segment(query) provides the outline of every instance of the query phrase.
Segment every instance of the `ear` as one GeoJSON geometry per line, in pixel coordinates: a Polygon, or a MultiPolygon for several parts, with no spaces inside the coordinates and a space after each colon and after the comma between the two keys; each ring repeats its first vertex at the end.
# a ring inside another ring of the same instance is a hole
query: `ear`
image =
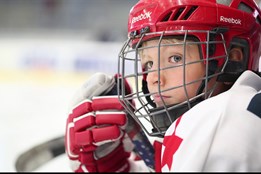
{"type": "MultiPolygon", "coordinates": [[[[238,47],[235,47],[231,49],[229,53],[229,59],[230,61],[241,62],[243,61],[243,53],[242,49],[238,47]]],[[[232,85],[234,83],[230,82],[224,82],[224,84],[228,85],[232,85]]]]}
{"type": "Polygon", "coordinates": [[[229,53],[229,59],[232,61],[242,61],[243,59],[243,54],[242,49],[238,47],[235,47],[231,49],[229,53]]]}

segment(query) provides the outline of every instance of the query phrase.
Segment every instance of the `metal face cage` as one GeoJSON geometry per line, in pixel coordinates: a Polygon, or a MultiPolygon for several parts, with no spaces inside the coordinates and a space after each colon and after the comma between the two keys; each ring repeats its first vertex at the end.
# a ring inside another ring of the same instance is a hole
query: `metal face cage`
{"type": "Polygon", "coordinates": [[[226,44],[224,38],[223,33],[218,33],[214,31],[204,30],[178,30],[173,31],[169,31],[149,33],[145,33],[135,37],[130,37],[124,44],[118,56],[118,74],[120,74],[120,78],[118,78],[118,97],[122,104],[125,108],[127,113],[135,119],[149,136],[163,137],[169,126],[181,115],[203,100],[211,97],[216,87],[217,82],[209,88],[208,84],[210,79],[215,78],[221,74],[222,74],[228,59],[226,44]],[[162,90],[160,85],[158,85],[158,91],[153,93],[148,90],[146,78],[149,73],[156,72],[158,75],[158,82],[161,73],[174,68],[182,68],[183,74],[183,84],[162,90]],[[174,47],[176,46],[182,46],[183,50],[182,64],[165,67],[160,66],[161,47],[174,47]],[[156,48],[157,50],[157,68],[148,70],[144,69],[139,54],[141,50],[156,48]],[[186,73],[186,68],[195,63],[204,63],[205,67],[205,73],[204,77],[190,81],[186,81],[185,75],[186,73]],[[169,105],[165,103],[161,93],[173,90],[183,88],[186,100],[182,102],[169,105]],[[188,46],[193,44],[198,45],[200,57],[200,60],[187,62],[186,60],[186,50],[188,46]],[[198,83],[201,82],[200,88],[195,96],[189,98],[187,91],[187,86],[194,83],[198,83]],[[160,95],[163,105],[164,106],[157,107],[152,96],[156,93],[160,95]],[[126,79],[132,86],[132,93],[126,93],[124,82],[126,79]],[[153,46],[144,46],[143,43],[152,39],[157,39],[157,43],[153,46]],[[161,42],[165,39],[170,39],[172,38],[178,38],[179,42],[175,43],[167,43],[161,42]]]}

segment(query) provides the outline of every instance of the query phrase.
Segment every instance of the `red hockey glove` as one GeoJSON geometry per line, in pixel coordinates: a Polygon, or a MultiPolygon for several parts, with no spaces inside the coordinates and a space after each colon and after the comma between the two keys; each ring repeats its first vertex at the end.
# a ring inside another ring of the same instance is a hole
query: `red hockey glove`
{"type": "Polygon", "coordinates": [[[70,160],[76,162],[76,165],[72,167],[75,172],[125,172],[129,171],[129,167],[128,158],[130,154],[130,150],[127,152],[124,147],[123,141],[125,137],[125,131],[128,121],[124,109],[118,100],[117,95],[104,96],[112,90],[115,85],[115,77],[110,77],[99,73],[90,78],[76,94],[74,98],[74,101],[72,109],[67,119],[65,141],[66,152],[70,160]]]}

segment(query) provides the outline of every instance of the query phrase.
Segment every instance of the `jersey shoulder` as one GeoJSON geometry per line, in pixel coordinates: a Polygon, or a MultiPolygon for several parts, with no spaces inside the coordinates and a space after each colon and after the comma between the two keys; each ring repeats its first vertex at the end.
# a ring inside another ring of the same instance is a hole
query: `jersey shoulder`
{"type": "Polygon", "coordinates": [[[261,109],[260,105],[261,101],[261,78],[256,74],[248,70],[248,71],[244,72],[239,78],[228,92],[232,94],[231,95],[229,99],[228,106],[232,106],[230,107],[233,108],[234,112],[238,112],[237,111],[252,115],[253,114],[258,117],[261,118],[261,109]]]}
{"type": "Polygon", "coordinates": [[[261,77],[248,70],[243,73],[229,90],[218,95],[203,101],[188,111],[185,115],[207,115],[215,113],[221,115],[229,115],[231,116],[236,114],[234,113],[240,113],[246,115],[253,114],[261,118],[261,107],[259,107],[261,102],[261,77]]]}
{"type": "MultiPolygon", "coordinates": [[[[261,157],[260,153],[255,151],[249,143],[261,148],[261,139],[257,139],[256,136],[260,134],[261,130],[260,108],[261,94],[260,96],[261,84],[261,78],[255,74],[249,71],[245,71],[239,78],[230,90],[203,101],[192,108],[180,117],[170,126],[165,135],[163,143],[162,164],[162,171],[180,171],[184,170],[191,171],[198,171],[222,169],[226,171],[230,170],[234,166],[234,162],[244,163],[243,154],[256,154],[252,159],[258,159],[261,157]],[[235,148],[242,153],[228,153],[233,151],[235,148]],[[224,157],[227,161],[223,162],[218,160],[224,157]]],[[[254,169],[256,164],[254,163],[248,166],[249,167],[254,169]]]]}

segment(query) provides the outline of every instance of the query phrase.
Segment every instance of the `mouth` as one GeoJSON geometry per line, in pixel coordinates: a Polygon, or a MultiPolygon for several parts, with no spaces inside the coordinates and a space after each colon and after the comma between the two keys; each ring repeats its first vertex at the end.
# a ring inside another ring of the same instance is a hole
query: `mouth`
{"type": "Polygon", "coordinates": [[[156,94],[154,95],[153,96],[154,102],[158,104],[164,103],[162,102],[165,101],[171,98],[171,96],[162,95],[156,94]]]}

